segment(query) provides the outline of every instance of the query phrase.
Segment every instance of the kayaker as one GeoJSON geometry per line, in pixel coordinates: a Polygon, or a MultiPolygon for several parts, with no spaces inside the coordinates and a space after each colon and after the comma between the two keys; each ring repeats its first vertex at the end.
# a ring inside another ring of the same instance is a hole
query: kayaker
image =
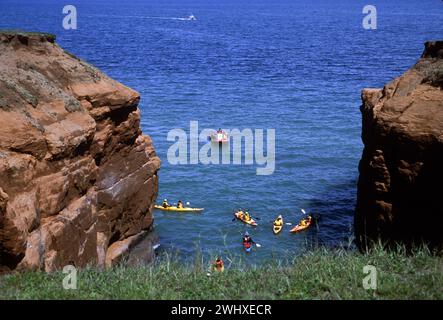
{"type": "Polygon", "coordinates": [[[304,226],[308,225],[311,221],[312,217],[310,216],[309,215],[306,219],[302,219],[300,222],[300,225],[304,227],[304,226]]]}
{"type": "Polygon", "coordinates": [[[248,232],[246,231],[243,237],[243,244],[245,248],[249,248],[253,243],[255,243],[251,237],[250,236],[248,232]]]}
{"type": "Polygon", "coordinates": [[[312,216],[308,216],[306,220],[307,224],[310,224],[312,221],[312,216]]]}
{"type": "Polygon", "coordinates": [[[177,208],[183,208],[183,204],[181,200],[179,200],[177,204],[177,208]]]}
{"type": "Polygon", "coordinates": [[[246,211],[244,214],[244,220],[246,221],[250,221],[251,220],[251,216],[250,216],[249,212],[246,211]]]}
{"type": "Polygon", "coordinates": [[[215,262],[213,264],[213,270],[216,271],[222,272],[224,268],[224,263],[220,256],[217,256],[217,258],[215,262]]]}
{"type": "Polygon", "coordinates": [[[164,199],[162,205],[164,208],[168,208],[170,206],[167,199],[164,199]]]}
{"type": "Polygon", "coordinates": [[[283,224],[282,217],[280,214],[274,222],[274,226],[282,226],[283,224]]]}

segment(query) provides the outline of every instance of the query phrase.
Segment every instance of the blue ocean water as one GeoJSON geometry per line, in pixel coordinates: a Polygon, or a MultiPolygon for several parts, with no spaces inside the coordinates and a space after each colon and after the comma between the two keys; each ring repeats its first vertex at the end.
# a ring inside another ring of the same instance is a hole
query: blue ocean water
{"type": "Polygon", "coordinates": [[[64,1],[0,0],[0,29],[54,32],[61,46],[104,71],[112,77],[141,92],[142,130],[152,136],[156,150],[161,159],[159,199],[190,201],[192,206],[205,208],[204,213],[183,215],[155,212],[155,229],[160,237],[163,250],[177,249],[183,257],[192,256],[198,246],[206,252],[236,253],[243,255],[240,236],[247,229],[261,246],[246,257],[252,261],[304,251],[311,242],[334,246],[347,243],[352,236],[353,212],[356,200],[356,184],[362,147],[361,139],[360,92],[364,87],[380,87],[409,68],[421,54],[425,41],[443,37],[443,2],[438,0],[370,1],[377,7],[377,30],[365,30],[362,25],[364,1],[343,1],[311,0],[289,1],[202,0],[142,1],[92,0],[70,1],[78,10],[78,30],[64,30],[62,25],[64,1]],[[175,127],[189,131],[189,121],[199,121],[200,128],[276,129],[276,168],[273,175],[256,176],[256,165],[171,165],[167,160],[167,152],[172,143],[166,139],[169,131],[175,127]],[[308,231],[294,235],[288,233],[289,225],[277,237],[271,233],[271,221],[281,213],[286,221],[294,223],[301,217],[300,207],[321,216],[318,223],[308,231]],[[232,209],[244,206],[260,219],[258,228],[253,229],[232,220],[232,209]],[[197,21],[178,19],[194,14],[197,21]]]}

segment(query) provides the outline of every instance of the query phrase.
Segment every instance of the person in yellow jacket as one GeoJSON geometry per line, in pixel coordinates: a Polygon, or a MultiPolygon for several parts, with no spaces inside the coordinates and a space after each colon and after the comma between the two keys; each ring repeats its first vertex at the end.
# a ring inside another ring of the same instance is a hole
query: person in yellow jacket
{"type": "Polygon", "coordinates": [[[274,226],[282,226],[283,224],[282,216],[280,214],[274,222],[274,226]]]}
{"type": "Polygon", "coordinates": [[[303,226],[303,227],[308,225],[311,221],[312,217],[310,216],[309,215],[306,219],[302,219],[300,222],[300,225],[303,226]]]}

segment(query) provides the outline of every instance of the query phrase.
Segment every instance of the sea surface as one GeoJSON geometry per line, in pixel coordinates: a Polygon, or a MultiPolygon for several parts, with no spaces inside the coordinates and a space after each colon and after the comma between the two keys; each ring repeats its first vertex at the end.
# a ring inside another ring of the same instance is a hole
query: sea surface
{"type": "Polygon", "coordinates": [[[424,41],[443,38],[443,0],[371,1],[377,10],[377,30],[367,30],[362,27],[364,1],[289,0],[285,1],[240,0],[104,1],[22,1],[0,0],[0,28],[50,32],[56,34],[58,43],[64,48],[99,68],[110,76],[141,93],[142,130],[152,137],[162,164],[160,174],[159,201],[166,197],[170,202],[189,201],[193,207],[205,207],[203,214],[175,214],[155,211],[155,231],[161,239],[161,250],[178,252],[184,259],[193,257],[195,252],[233,254],[255,262],[287,254],[295,255],[308,250],[311,244],[337,246],[351,244],[353,235],[353,214],[356,198],[359,159],[362,153],[360,103],[360,91],[366,87],[380,87],[409,68],[421,55],[424,41]],[[171,129],[182,129],[189,133],[190,121],[199,121],[199,128],[258,129],[275,129],[275,173],[263,176],[256,175],[257,164],[225,165],[182,164],[174,166],[168,162],[167,153],[173,142],[166,139],[171,129]],[[275,237],[271,230],[272,220],[281,213],[286,222],[294,224],[302,217],[301,207],[319,217],[318,222],[307,231],[297,234],[288,234],[291,226],[285,225],[283,232],[275,237]],[[250,228],[238,221],[232,221],[232,210],[239,207],[248,208],[258,220],[258,227],[250,228]],[[63,30],[63,5],[76,5],[78,15],[77,30],[63,30]],[[241,234],[247,230],[261,246],[246,256],[242,249],[241,234]],[[184,19],[192,14],[196,17],[195,21],[184,19]]]}

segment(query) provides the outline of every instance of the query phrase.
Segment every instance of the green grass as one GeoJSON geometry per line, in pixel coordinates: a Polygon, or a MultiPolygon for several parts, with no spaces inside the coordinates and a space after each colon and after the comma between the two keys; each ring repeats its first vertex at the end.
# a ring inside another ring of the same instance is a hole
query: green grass
{"type": "Polygon", "coordinates": [[[48,41],[50,41],[54,42],[56,38],[56,35],[54,34],[42,32],[29,32],[17,29],[0,29],[0,34],[6,35],[9,36],[15,36],[17,35],[26,37],[35,36],[41,36],[45,37],[48,41]]]}
{"type": "Polygon", "coordinates": [[[65,274],[58,272],[48,274],[41,272],[18,272],[0,277],[0,299],[443,299],[443,257],[432,255],[425,249],[418,250],[412,254],[406,254],[401,250],[387,252],[379,249],[363,254],[353,251],[317,249],[284,264],[273,262],[258,266],[249,266],[241,262],[234,262],[224,273],[207,276],[206,263],[201,260],[192,265],[181,265],[174,258],[164,257],[151,267],[126,267],[122,266],[102,271],[92,268],[81,270],[78,274],[78,288],[74,290],[65,290],[62,286],[62,280],[65,274]],[[376,266],[378,275],[376,290],[364,290],[362,283],[364,277],[363,268],[367,264],[376,266]]]}

